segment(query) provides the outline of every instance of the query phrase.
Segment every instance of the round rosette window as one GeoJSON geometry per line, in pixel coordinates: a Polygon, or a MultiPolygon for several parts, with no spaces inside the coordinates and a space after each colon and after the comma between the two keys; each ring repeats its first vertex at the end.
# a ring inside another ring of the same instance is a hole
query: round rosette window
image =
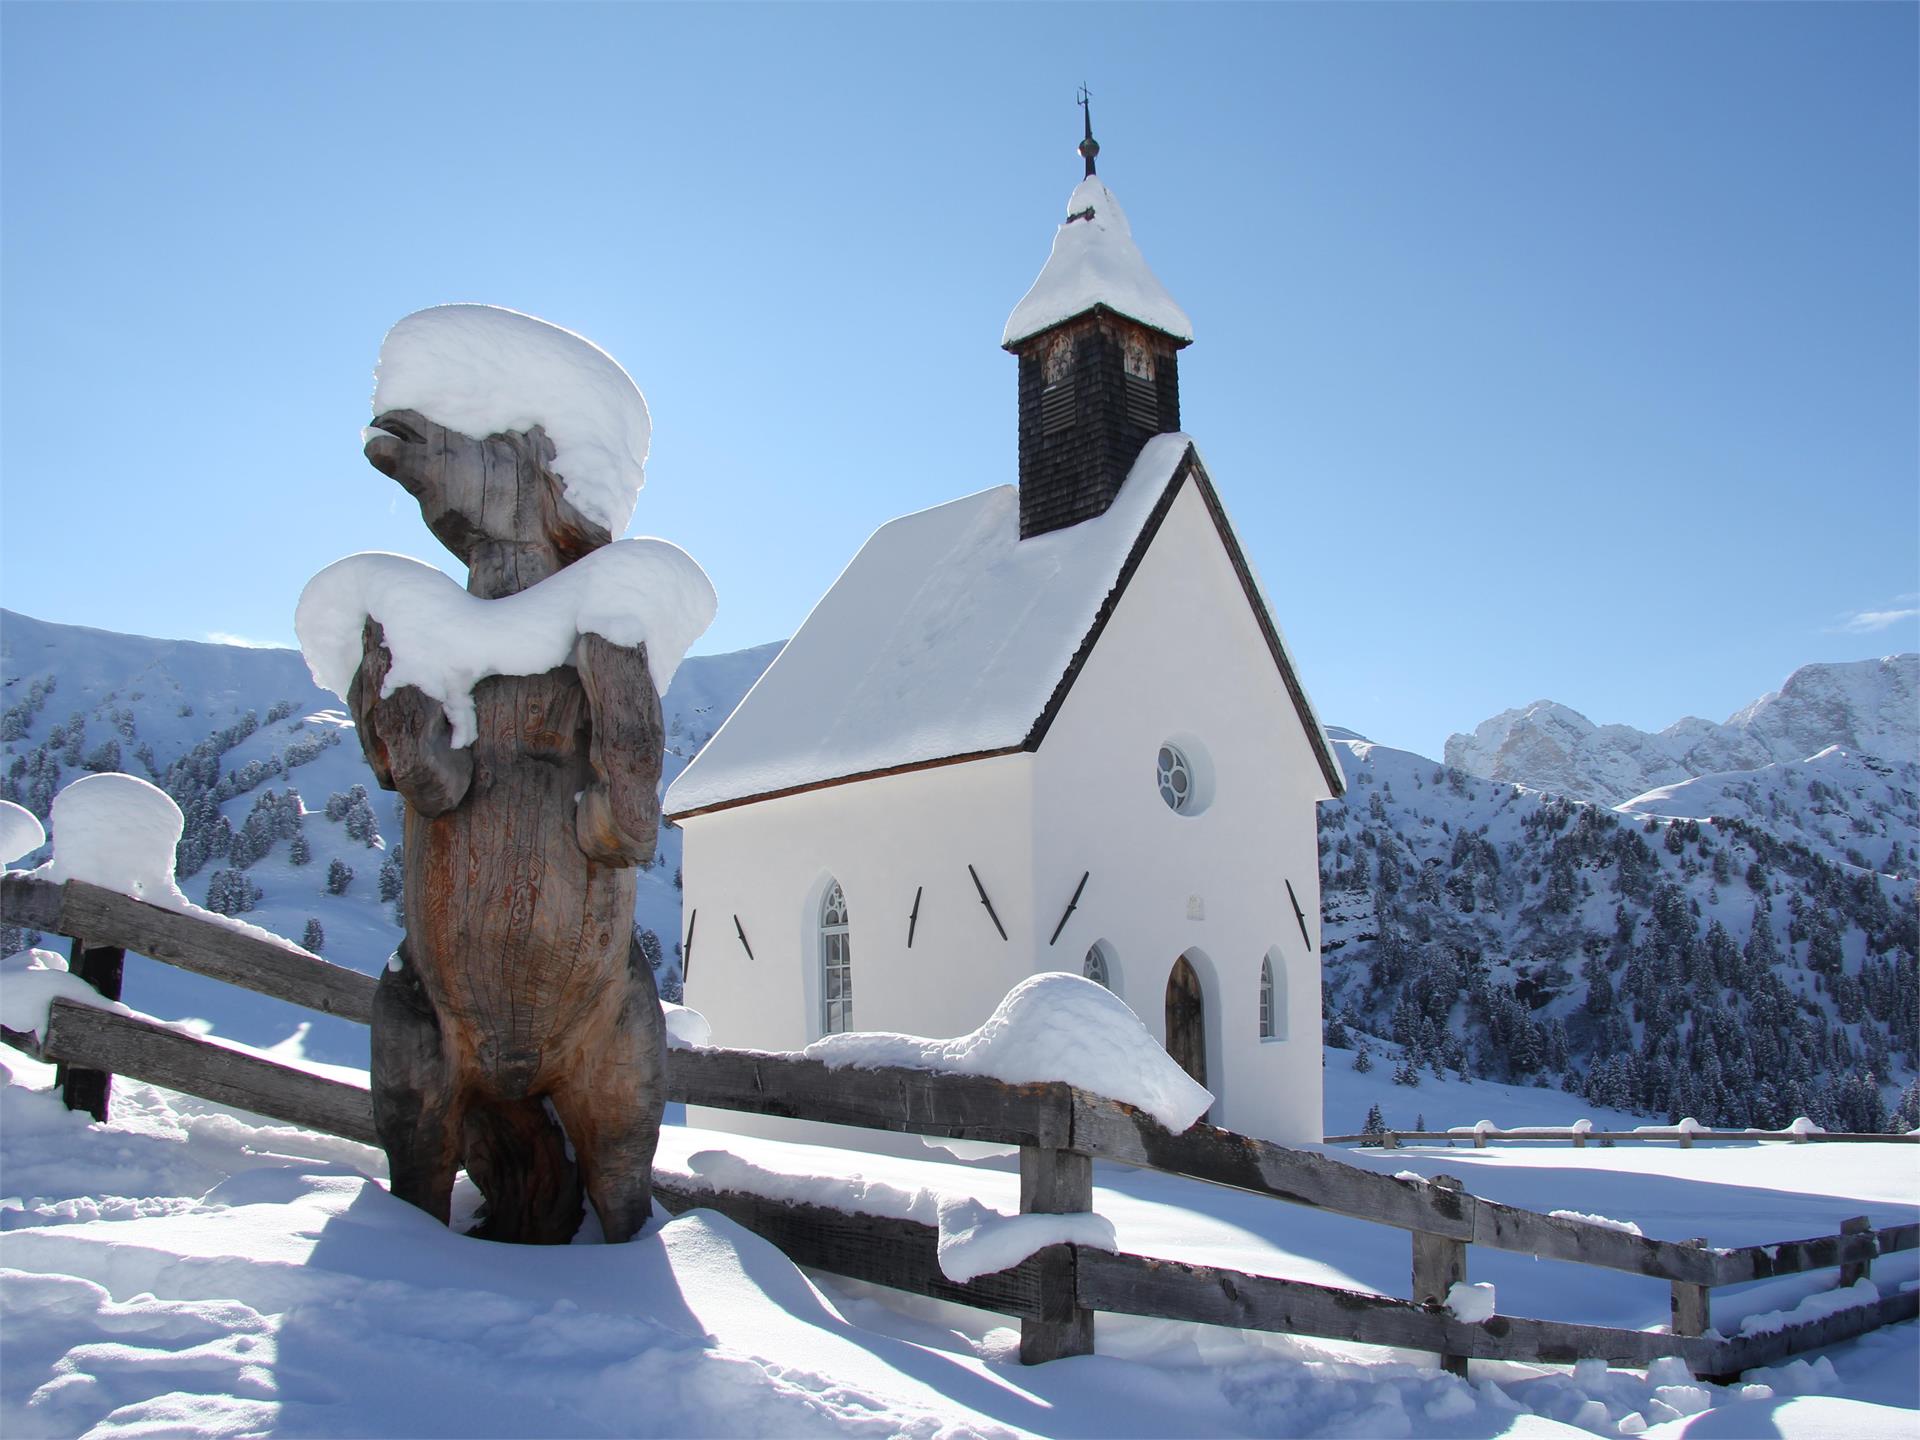
{"type": "Polygon", "coordinates": [[[1191,736],[1172,736],[1162,743],[1157,754],[1156,779],[1160,796],[1169,809],[1180,815],[1193,816],[1203,812],[1211,802],[1213,790],[1211,764],[1204,748],[1191,736]]]}

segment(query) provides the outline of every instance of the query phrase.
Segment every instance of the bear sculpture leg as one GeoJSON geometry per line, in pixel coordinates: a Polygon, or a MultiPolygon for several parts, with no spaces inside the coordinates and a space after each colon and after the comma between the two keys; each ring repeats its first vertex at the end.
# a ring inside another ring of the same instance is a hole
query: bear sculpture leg
{"type": "Polygon", "coordinates": [[[631,950],[623,994],[616,991],[595,1025],[607,1027],[604,1042],[594,1047],[602,1062],[592,1073],[571,1072],[555,1086],[552,1102],[573,1141],[583,1180],[610,1244],[629,1239],[643,1228],[651,1212],[652,1167],[661,1124],[661,1098],[665,1092],[665,1028],[653,976],[636,944],[631,950]]]}

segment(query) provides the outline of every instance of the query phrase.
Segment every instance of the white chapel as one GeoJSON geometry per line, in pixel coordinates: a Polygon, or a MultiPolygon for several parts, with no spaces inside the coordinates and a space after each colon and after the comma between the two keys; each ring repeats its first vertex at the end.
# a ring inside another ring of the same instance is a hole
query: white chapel
{"type": "Polygon", "coordinates": [[[1015,984],[1038,971],[1079,971],[1112,989],[1215,1098],[1211,1122],[1280,1141],[1318,1141],[1322,1132],[1317,802],[1343,793],[1343,777],[1209,473],[1179,422],[1178,353],[1193,340],[1189,320],[1144,262],[1114,195],[1096,176],[1089,125],[1085,169],[1041,274],[1007,321],[1002,344],[1018,358],[1019,480],[884,524],[865,544],[752,690],[668,791],[663,809],[683,829],[688,1003],[706,1013],[717,1044],[787,1051],[849,1028],[950,1037],[976,1028],[1015,984]]]}

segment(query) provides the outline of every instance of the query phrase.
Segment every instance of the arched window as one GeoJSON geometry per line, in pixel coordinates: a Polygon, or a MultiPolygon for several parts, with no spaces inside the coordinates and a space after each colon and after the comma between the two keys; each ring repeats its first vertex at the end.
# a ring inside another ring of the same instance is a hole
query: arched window
{"type": "Polygon", "coordinates": [[[848,912],[840,882],[832,881],[822,902],[819,923],[822,1009],[822,1031],[829,1034],[850,1030],[852,1021],[852,990],[848,912]]]}
{"type": "Polygon", "coordinates": [[[1262,959],[1259,982],[1259,1036],[1263,1039],[1284,1039],[1286,1034],[1285,994],[1276,990],[1274,968],[1275,950],[1262,959]]]}
{"type": "Polygon", "coordinates": [[[1110,990],[1113,988],[1111,970],[1107,951],[1103,942],[1095,942],[1086,952],[1083,963],[1083,975],[1110,990]]]}

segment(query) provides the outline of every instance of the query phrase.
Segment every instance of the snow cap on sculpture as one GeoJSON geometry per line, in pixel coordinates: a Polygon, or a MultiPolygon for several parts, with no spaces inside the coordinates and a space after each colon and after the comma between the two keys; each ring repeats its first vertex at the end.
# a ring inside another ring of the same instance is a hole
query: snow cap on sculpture
{"type": "Polygon", "coordinates": [[[555,447],[554,468],[573,507],[618,538],[629,524],[642,486],[650,439],[650,418],[644,397],[627,372],[607,352],[571,331],[517,311],[483,304],[449,304],[417,311],[394,324],[381,345],[372,404],[374,414],[411,409],[448,428],[476,438],[542,425],[555,447]]]}

